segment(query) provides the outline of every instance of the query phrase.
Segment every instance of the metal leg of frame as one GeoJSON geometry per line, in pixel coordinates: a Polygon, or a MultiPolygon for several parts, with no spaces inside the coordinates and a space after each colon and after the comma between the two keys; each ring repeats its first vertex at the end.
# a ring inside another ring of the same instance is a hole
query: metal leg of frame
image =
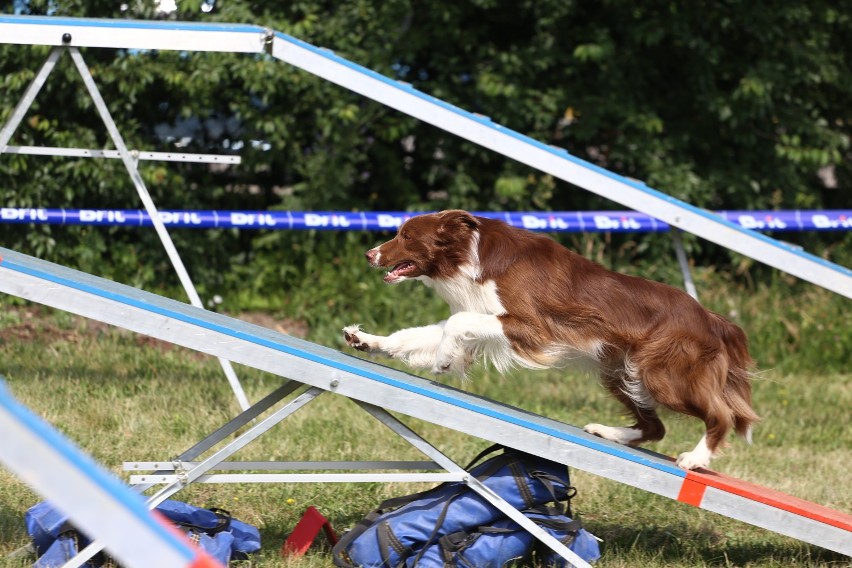
{"type": "Polygon", "coordinates": [[[451,473],[465,473],[464,469],[429,443],[384,409],[361,401],[355,401],[359,406],[429,458],[442,468],[451,473]]]}
{"type": "Polygon", "coordinates": [[[238,430],[255,419],[261,414],[303,385],[295,381],[287,381],[287,382],[245,411],[222,426],[207,437],[180,455],[176,460],[183,461],[193,460],[216,444],[233,434],[238,430]]]}
{"type": "MultiPolygon", "coordinates": [[[[303,385],[295,381],[287,381],[280,387],[253,405],[248,409],[226,423],[174,459],[173,464],[179,467],[181,463],[193,460],[255,419],[261,414],[303,385]]],[[[156,484],[141,484],[133,486],[135,490],[142,493],[156,484]]],[[[169,473],[170,470],[153,471],[152,476],[169,473]]]]}
{"type": "Polygon", "coordinates": [[[671,231],[671,235],[673,242],[677,259],[684,279],[684,287],[687,293],[698,302],[697,290],[693,281],[689,265],[684,248],[680,229],[672,227],[671,231]]]}
{"type": "MultiPolygon", "coordinates": [[[[68,50],[76,67],[115,146],[118,151],[132,181],[183,287],[193,306],[204,308],[203,304],[165,226],[159,218],[158,211],[138,170],[136,162],[131,155],[106,105],[82,56],[76,47],[69,47],[68,50]]],[[[219,362],[242,409],[247,409],[250,405],[238,378],[229,360],[219,358],[219,362]]]]}
{"type": "Polygon", "coordinates": [[[35,77],[28,86],[24,94],[7,122],[0,131],[0,153],[4,152],[9,141],[46,81],[47,78],[53,70],[57,61],[62,54],[63,48],[56,47],[52,49],[45,62],[35,77]]]}
{"type": "Polygon", "coordinates": [[[180,480],[166,486],[148,499],[149,506],[154,507],[187,485],[194,481],[242,448],[309,403],[325,391],[317,387],[311,387],[271,415],[248,430],[219,450],[182,475],[180,480]]]}

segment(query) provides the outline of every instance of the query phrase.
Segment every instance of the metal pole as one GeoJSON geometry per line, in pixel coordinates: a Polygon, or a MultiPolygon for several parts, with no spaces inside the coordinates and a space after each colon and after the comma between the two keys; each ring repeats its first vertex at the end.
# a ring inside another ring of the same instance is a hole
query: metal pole
{"type": "Polygon", "coordinates": [[[0,132],[0,154],[6,151],[7,145],[13,134],[38,94],[62,53],[62,48],[57,47],[52,49],[47,59],[38,73],[28,87],[9,119],[0,132]]]}
{"type": "Polygon", "coordinates": [[[684,280],[684,286],[687,293],[697,301],[699,301],[696,288],[691,275],[691,272],[684,248],[680,229],[672,227],[671,231],[671,235],[674,245],[676,255],[684,280]]]}
{"type": "Polygon", "coordinates": [[[167,486],[148,498],[148,507],[154,507],[194,481],[220,463],[279,423],[287,417],[303,407],[325,391],[317,387],[311,387],[262,421],[257,424],[223,447],[203,460],[197,466],[181,475],[178,481],[167,486]]]}

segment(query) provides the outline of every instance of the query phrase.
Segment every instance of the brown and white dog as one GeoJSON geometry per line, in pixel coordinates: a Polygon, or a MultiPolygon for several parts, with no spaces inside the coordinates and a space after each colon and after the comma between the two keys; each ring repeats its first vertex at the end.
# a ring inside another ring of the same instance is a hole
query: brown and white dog
{"type": "Polygon", "coordinates": [[[707,431],[693,451],[681,454],[676,461],[684,469],[706,468],[732,429],[750,441],[752,425],[759,419],[751,407],[750,358],[742,329],[703,307],[686,293],[664,284],[615,273],[571,251],[547,237],[510,226],[502,221],[474,216],[464,211],[453,210],[410,218],[401,225],[395,238],[365,253],[371,266],[390,268],[383,280],[391,284],[418,279],[434,289],[451,307],[451,317],[437,324],[398,331],[386,337],[368,334],[355,325],[344,328],[344,339],[353,348],[401,359],[413,368],[464,374],[473,361],[484,358],[501,371],[517,366],[537,369],[559,367],[580,359],[596,364],[603,384],[626,407],[636,422],[628,428],[589,424],[583,429],[605,439],[632,446],[664,438],[665,429],[655,410],[660,406],[702,419],[707,431]]]}

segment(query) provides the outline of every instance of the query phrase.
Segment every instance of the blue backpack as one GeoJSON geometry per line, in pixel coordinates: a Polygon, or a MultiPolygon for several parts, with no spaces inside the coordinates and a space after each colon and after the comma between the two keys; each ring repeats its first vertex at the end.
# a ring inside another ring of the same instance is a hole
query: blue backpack
{"type": "MultiPolygon", "coordinates": [[[[405,567],[432,568],[459,567],[474,568],[502,568],[508,564],[522,562],[529,559],[536,561],[538,565],[559,568],[566,568],[571,566],[566,560],[544,545],[513,520],[506,518],[487,526],[476,527],[473,531],[456,533],[440,537],[437,543],[426,548],[420,558],[410,558],[405,567]]],[[[598,540],[581,526],[580,521],[551,510],[547,512],[527,511],[523,514],[580,557],[591,563],[600,557],[598,540]]]]}
{"type": "MultiPolygon", "coordinates": [[[[387,500],[341,537],[333,550],[333,562],[342,568],[391,568],[501,567],[515,559],[527,559],[533,552],[535,539],[462,482],[448,482],[423,492],[387,500]]],[[[570,485],[567,466],[508,448],[471,469],[474,464],[497,448],[493,446],[475,458],[466,470],[510,504],[520,510],[586,560],[591,561],[599,557],[597,540],[581,527],[579,520],[571,520],[569,502],[577,491],[570,485]]],[[[557,554],[554,559],[563,560],[557,554]]]]}
{"type": "MultiPolygon", "coordinates": [[[[204,509],[178,501],[166,500],[155,508],[181,530],[202,549],[225,566],[230,560],[244,559],[261,548],[258,528],[232,518],[228,512],[220,509],[204,509]]],[[[34,568],[54,568],[64,565],[92,541],[74,528],[68,521],[68,517],[58,511],[45,501],[30,508],[25,515],[26,528],[33,542],[37,557],[34,568]]],[[[103,565],[107,559],[100,553],[84,564],[84,568],[95,568],[103,565]]]]}

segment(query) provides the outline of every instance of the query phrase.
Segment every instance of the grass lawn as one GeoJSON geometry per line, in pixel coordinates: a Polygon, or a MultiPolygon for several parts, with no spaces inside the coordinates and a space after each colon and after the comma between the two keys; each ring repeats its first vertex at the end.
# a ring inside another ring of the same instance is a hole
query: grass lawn
{"type": "MultiPolygon", "coordinates": [[[[0,317],[0,370],[15,396],[120,477],[122,461],[162,460],[174,457],[239,411],[218,363],[210,357],[56,312],[29,305],[8,307],[0,317]]],[[[849,566],[849,558],[577,470],[571,472],[579,493],[572,506],[593,533],[603,539],[601,567],[787,566],[849,566]]],[[[733,439],[724,456],[713,463],[717,470],[846,512],[852,511],[849,471],[852,467],[851,376],[848,372],[786,372],[783,366],[765,371],[754,382],[755,407],[763,419],[756,429],[752,447],[733,439]]],[[[426,488],[415,484],[287,484],[195,484],[174,497],[198,505],[223,508],[261,529],[263,549],[250,566],[331,566],[327,548],[321,544],[300,560],[281,560],[278,548],[309,504],[318,507],[339,531],[353,524],[383,499],[426,488]]],[[[237,454],[236,460],[305,460],[420,459],[419,455],[347,400],[328,393],[237,454]]],[[[622,422],[619,408],[590,377],[556,372],[516,372],[506,378],[480,368],[462,388],[572,424],[622,422]]],[[[0,558],[27,543],[22,516],[40,498],[12,474],[0,469],[0,558]]],[[[466,462],[488,443],[447,429],[403,417],[408,425],[457,461],[466,462]]],[[[702,433],[699,422],[669,414],[667,439],[650,447],[669,456],[692,448],[702,433]]],[[[256,401],[280,384],[280,378],[238,366],[237,371],[251,400],[256,401]]],[[[2,566],[29,566],[31,560],[0,560],[2,566]]]]}

